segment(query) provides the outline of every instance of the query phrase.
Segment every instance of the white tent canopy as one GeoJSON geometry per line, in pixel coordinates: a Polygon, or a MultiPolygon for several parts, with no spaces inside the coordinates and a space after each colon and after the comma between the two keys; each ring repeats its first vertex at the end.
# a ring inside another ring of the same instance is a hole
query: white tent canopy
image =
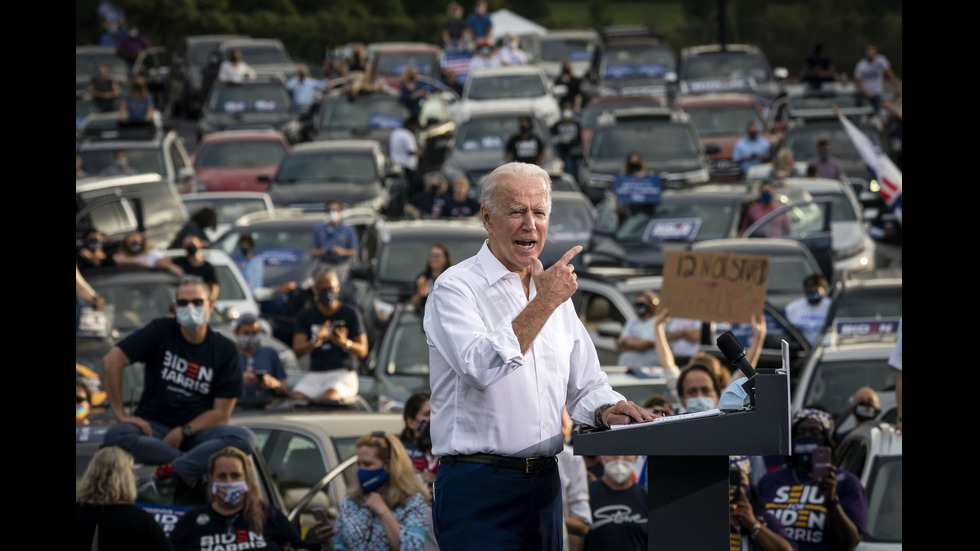
{"type": "Polygon", "coordinates": [[[495,42],[504,37],[511,34],[517,35],[536,34],[542,35],[546,33],[548,29],[529,20],[507,9],[501,9],[490,14],[493,26],[492,31],[495,42]]]}

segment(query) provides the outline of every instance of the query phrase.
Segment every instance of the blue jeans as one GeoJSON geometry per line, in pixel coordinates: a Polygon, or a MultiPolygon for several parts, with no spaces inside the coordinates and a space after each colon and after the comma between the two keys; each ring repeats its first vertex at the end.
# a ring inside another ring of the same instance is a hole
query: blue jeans
{"type": "Polygon", "coordinates": [[[147,420],[153,431],[153,436],[145,435],[137,424],[120,423],[109,428],[104,439],[105,444],[119,446],[130,451],[133,455],[136,463],[159,465],[171,463],[177,475],[188,485],[193,486],[206,474],[208,462],[211,455],[228,446],[233,446],[247,453],[251,452],[255,445],[254,435],[247,428],[223,424],[205,429],[183,440],[180,451],[163,442],[163,438],[174,428],[151,420],[147,420]]]}
{"type": "Polygon", "coordinates": [[[563,545],[563,526],[561,485],[557,466],[535,474],[526,474],[522,471],[472,463],[458,462],[448,459],[440,462],[434,487],[433,514],[433,525],[440,551],[561,550],[563,545]]]}

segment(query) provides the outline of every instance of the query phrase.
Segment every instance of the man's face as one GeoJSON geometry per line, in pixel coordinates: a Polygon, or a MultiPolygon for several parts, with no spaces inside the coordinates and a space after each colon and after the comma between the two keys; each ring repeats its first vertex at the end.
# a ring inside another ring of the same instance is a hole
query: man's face
{"type": "Polygon", "coordinates": [[[493,254],[510,271],[522,271],[529,268],[533,259],[540,255],[547,235],[550,213],[550,207],[547,194],[541,181],[537,179],[522,180],[511,176],[498,185],[496,204],[492,213],[483,208],[481,213],[484,225],[489,235],[489,246],[493,254]]]}
{"type": "Polygon", "coordinates": [[[255,323],[242,323],[239,327],[235,329],[235,334],[243,336],[260,335],[260,328],[257,322],[255,323]]]}
{"type": "Polygon", "coordinates": [[[192,305],[196,308],[202,306],[204,307],[205,319],[209,319],[214,307],[214,303],[209,298],[209,293],[205,288],[206,285],[194,284],[187,284],[178,287],[176,293],[176,306],[179,308],[183,306],[192,305]]]}

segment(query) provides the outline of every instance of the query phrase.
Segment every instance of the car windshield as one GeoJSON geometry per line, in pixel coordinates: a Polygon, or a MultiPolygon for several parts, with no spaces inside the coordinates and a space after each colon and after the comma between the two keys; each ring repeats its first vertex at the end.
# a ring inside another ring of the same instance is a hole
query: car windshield
{"type": "Polygon", "coordinates": [[[188,57],[191,65],[197,67],[202,67],[207,65],[209,55],[214,51],[219,49],[222,39],[207,41],[196,41],[188,46],[188,57]]]}
{"type": "Polygon", "coordinates": [[[239,238],[243,235],[250,235],[256,242],[255,255],[263,257],[266,265],[294,265],[308,262],[312,259],[309,250],[313,226],[309,227],[269,228],[235,228],[220,238],[214,246],[222,250],[231,256],[238,256],[237,245],[239,238]]]}
{"type": "Polygon", "coordinates": [[[737,106],[700,107],[684,108],[685,112],[689,113],[700,137],[723,135],[742,135],[748,121],[755,121],[761,129],[766,125],[758,110],[750,105],[737,106]]]}
{"type": "Polygon", "coordinates": [[[867,483],[868,517],[867,531],[864,536],[864,540],[870,542],[897,542],[900,546],[903,539],[902,511],[903,507],[903,485],[902,481],[903,461],[901,454],[896,456],[879,456],[867,483]]]}
{"type": "Polygon", "coordinates": [[[363,128],[377,128],[392,129],[401,127],[409,115],[408,108],[400,101],[399,97],[389,94],[360,96],[352,101],[345,96],[331,98],[323,103],[319,126],[321,131],[327,131],[363,128]]]}
{"type": "MultiPolygon", "coordinates": [[[[138,173],[155,173],[166,177],[166,163],[162,149],[158,148],[143,148],[137,149],[131,148],[126,150],[129,165],[138,173]]],[[[114,158],[115,148],[98,149],[85,149],[79,152],[83,160],[83,166],[88,173],[97,175],[114,164],[114,158]]]]}
{"type": "Polygon", "coordinates": [[[432,77],[439,76],[434,74],[434,70],[438,65],[438,59],[433,53],[413,52],[385,52],[376,55],[375,60],[378,75],[385,75],[400,76],[407,66],[413,66],[419,74],[432,77]]]}
{"type": "Polygon", "coordinates": [[[219,224],[226,223],[233,223],[241,217],[249,213],[267,211],[268,207],[265,201],[261,199],[237,198],[238,197],[219,200],[211,199],[191,200],[185,199],[184,202],[189,212],[195,212],[199,209],[207,206],[213,208],[218,214],[218,220],[219,224]]]}
{"type": "Polygon", "coordinates": [[[540,76],[536,74],[516,75],[504,75],[496,74],[492,76],[471,76],[467,80],[467,100],[491,100],[533,98],[544,96],[549,92],[540,76]]]}
{"type": "Polygon", "coordinates": [[[214,265],[219,287],[219,300],[244,300],[246,297],[245,291],[233,270],[232,265],[219,263],[214,265]]]}
{"type": "MultiPolygon", "coordinates": [[[[803,126],[792,127],[787,132],[785,137],[784,146],[791,149],[796,159],[806,160],[815,156],[817,150],[816,143],[823,138],[830,139],[830,155],[841,160],[858,160],[862,158],[860,153],[846,132],[843,126],[839,125],[822,125],[813,127],[803,126]]],[[[864,125],[856,125],[869,140],[880,150],[884,150],[884,144],[880,135],[875,128],[864,125]]]]}
{"type": "Polygon", "coordinates": [[[125,60],[110,51],[102,53],[92,53],[76,54],[76,77],[92,77],[95,73],[95,67],[98,63],[102,63],[106,64],[110,78],[117,80],[128,81],[129,67],[125,60]]]}
{"type": "Polygon", "coordinates": [[[373,156],[365,150],[361,152],[341,149],[289,155],[282,160],[275,178],[276,185],[297,183],[324,182],[350,183],[355,182],[367,183],[379,180],[378,170],[373,156]]]}
{"type": "Polygon", "coordinates": [[[250,65],[266,65],[285,64],[292,63],[284,51],[273,45],[244,45],[235,47],[241,51],[243,60],[250,65]]]}
{"type": "Polygon", "coordinates": [[[278,165],[286,153],[286,146],[279,140],[237,140],[233,141],[212,142],[203,144],[195,159],[195,168],[235,168],[273,166],[278,165]]]}
{"type": "Polygon", "coordinates": [[[667,72],[675,71],[675,60],[673,54],[667,49],[657,47],[645,46],[633,48],[609,50],[603,57],[600,65],[599,74],[605,79],[648,77],[649,78],[663,78],[667,72]]]}
{"type": "Polygon", "coordinates": [[[648,161],[654,160],[661,161],[679,158],[691,158],[699,156],[700,146],[696,134],[691,127],[683,124],[625,124],[619,123],[598,127],[590,145],[590,157],[595,160],[615,160],[621,162],[630,152],[637,151],[648,161]]]}
{"type": "Polygon", "coordinates": [[[879,359],[864,360],[821,361],[816,364],[802,403],[807,404],[820,404],[836,416],[844,416],[848,407],[848,401],[856,389],[867,385],[879,393],[894,387],[896,370],[888,365],[887,357],[879,359]]]}
{"type": "Polygon", "coordinates": [[[451,257],[455,259],[465,259],[477,253],[485,240],[485,235],[468,232],[464,234],[453,234],[447,232],[439,235],[419,237],[414,236],[407,238],[399,239],[393,236],[393,240],[383,247],[379,260],[379,278],[386,283],[412,284],[424,268],[424,264],[432,244],[438,242],[449,248],[451,257]]]}
{"type": "Polygon", "coordinates": [[[252,82],[245,84],[222,83],[214,88],[208,103],[208,109],[213,112],[233,114],[246,113],[261,113],[289,111],[292,105],[289,93],[284,84],[277,81],[270,82],[252,82]]]}
{"type": "Polygon", "coordinates": [[[770,71],[766,62],[758,56],[739,52],[724,52],[690,56],[685,61],[681,78],[685,80],[702,79],[743,78],[752,78],[758,81],[770,81],[770,71]]]}
{"type": "MultiPolygon", "coordinates": [[[[518,132],[518,115],[508,115],[504,117],[480,117],[471,119],[460,125],[455,141],[455,149],[462,151],[503,151],[509,138],[518,132]]],[[[534,133],[544,141],[547,147],[550,142],[550,132],[541,121],[533,118],[534,128],[534,133]]]]}
{"type": "Polygon", "coordinates": [[[576,38],[550,38],[544,37],[539,39],[540,49],[540,60],[550,62],[560,62],[566,59],[573,61],[588,61],[593,58],[597,45],[597,41],[593,40],[576,38]]]}
{"type": "Polygon", "coordinates": [[[719,203],[702,202],[698,203],[673,203],[663,200],[652,215],[644,212],[639,212],[631,216],[620,226],[616,233],[616,239],[623,241],[633,241],[642,240],[646,234],[649,223],[656,220],[695,219],[700,221],[700,226],[694,237],[693,242],[731,237],[730,230],[733,226],[733,218],[740,213],[735,202],[719,203]]]}
{"type": "Polygon", "coordinates": [[[579,202],[569,203],[560,203],[553,203],[552,211],[549,218],[549,224],[548,237],[565,240],[590,239],[594,224],[591,206],[579,202]]]}

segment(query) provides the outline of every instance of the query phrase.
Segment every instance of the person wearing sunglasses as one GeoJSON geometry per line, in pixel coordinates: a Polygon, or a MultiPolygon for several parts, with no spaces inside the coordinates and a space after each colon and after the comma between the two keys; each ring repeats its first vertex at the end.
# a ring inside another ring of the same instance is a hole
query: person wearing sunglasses
{"type": "Polygon", "coordinates": [[[177,491],[196,486],[205,476],[210,455],[227,446],[233,446],[247,452],[254,446],[254,437],[248,429],[229,425],[228,421],[237,399],[243,392],[243,377],[235,342],[209,328],[208,321],[214,307],[210,286],[201,279],[188,277],[181,280],[176,290],[175,317],[163,316],[152,321],[120,341],[102,359],[105,387],[110,408],[118,423],[109,428],[105,436],[106,444],[119,446],[130,451],[138,464],[156,466],[153,470],[139,474],[140,491],[156,487],[157,482],[177,477],[177,491]],[[135,361],[145,363],[143,391],[134,413],[125,409],[122,393],[123,370],[135,361]]]}

